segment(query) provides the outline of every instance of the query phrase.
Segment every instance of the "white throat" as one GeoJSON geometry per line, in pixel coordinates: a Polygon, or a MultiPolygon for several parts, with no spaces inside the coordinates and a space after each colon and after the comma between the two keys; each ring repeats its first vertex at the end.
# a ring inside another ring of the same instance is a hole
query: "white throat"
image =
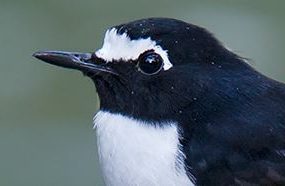
{"type": "Polygon", "coordinates": [[[130,186],[134,185],[143,186],[179,186],[194,185],[187,176],[184,166],[184,160],[183,153],[180,151],[179,146],[178,131],[175,123],[170,123],[163,127],[158,127],[118,114],[112,114],[108,112],[99,111],[94,118],[94,128],[96,128],[99,157],[104,179],[107,186],[130,186]]]}

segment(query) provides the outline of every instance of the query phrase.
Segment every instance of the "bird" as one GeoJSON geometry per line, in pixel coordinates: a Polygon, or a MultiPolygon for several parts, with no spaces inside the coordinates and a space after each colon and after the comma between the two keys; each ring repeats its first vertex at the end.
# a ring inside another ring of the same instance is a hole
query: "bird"
{"type": "Polygon", "coordinates": [[[110,27],[106,32],[101,48],[93,52],[86,53],[45,50],[36,52],[33,56],[50,64],[80,71],[94,82],[100,102],[100,107],[94,117],[94,127],[96,131],[99,161],[105,184],[109,186],[194,186],[263,185],[285,185],[285,84],[264,75],[253,68],[245,59],[227,48],[210,32],[205,28],[183,21],[171,18],[145,18],[110,27]]]}

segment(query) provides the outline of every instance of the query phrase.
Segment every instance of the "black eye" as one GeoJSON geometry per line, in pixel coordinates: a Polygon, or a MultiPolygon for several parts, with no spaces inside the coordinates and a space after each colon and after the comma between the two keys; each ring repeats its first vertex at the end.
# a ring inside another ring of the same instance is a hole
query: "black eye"
{"type": "Polygon", "coordinates": [[[143,73],[144,74],[148,75],[152,75],[156,74],[162,69],[163,65],[163,60],[160,55],[152,51],[148,52],[147,52],[141,55],[138,60],[138,67],[139,71],[143,73]]]}

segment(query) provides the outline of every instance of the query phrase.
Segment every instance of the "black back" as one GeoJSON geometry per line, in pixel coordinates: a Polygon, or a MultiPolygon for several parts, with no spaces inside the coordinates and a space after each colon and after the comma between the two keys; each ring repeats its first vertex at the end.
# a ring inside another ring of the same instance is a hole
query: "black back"
{"type": "Polygon", "coordinates": [[[224,48],[212,35],[204,29],[175,19],[159,18],[152,18],[135,21],[127,24],[116,26],[119,33],[127,33],[132,40],[149,37],[164,49],[168,51],[169,59],[175,65],[171,69],[152,76],[146,76],[135,69],[136,61],[127,62],[123,61],[117,61],[107,64],[122,74],[120,78],[109,75],[93,77],[98,91],[101,103],[101,109],[123,114],[141,120],[155,121],[152,123],[158,123],[162,121],[176,121],[180,130],[182,149],[186,156],[185,162],[188,173],[194,175],[197,185],[285,185],[285,85],[270,79],[257,72],[244,62],[242,58],[224,48]]]}

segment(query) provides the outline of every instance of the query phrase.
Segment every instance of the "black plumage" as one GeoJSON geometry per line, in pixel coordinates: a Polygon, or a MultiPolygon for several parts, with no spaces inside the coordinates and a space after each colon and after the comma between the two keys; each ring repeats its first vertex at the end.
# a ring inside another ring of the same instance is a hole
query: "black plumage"
{"type": "Polygon", "coordinates": [[[124,114],[140,120],[154,121],[151,123],[161,123],[161,121],[174,121],[178,123],[180,131],[182,150],[185,154],[186,170],[195,177],[197,185],[285,185],[285,85],[261,74],[248,65],[245,60],[227,49],[206,30],[197,26],[173,19],[161,18],[152,18],[135,21],[115,27],[120,34],[126,33],[133,40],[149,37],[164,49],[168,51],[168,55],[173,67],[166,71],[161,71],[154,75],[145,75],[136,70],[137,60],[127,62],[119,60],[108,63],[94,55],[85,62],[96,64],[102,63],[107,68],[114,69],[118,75],[82,70],[94,80],[101,101],[100,108],[111,112],[124,114]]]}

